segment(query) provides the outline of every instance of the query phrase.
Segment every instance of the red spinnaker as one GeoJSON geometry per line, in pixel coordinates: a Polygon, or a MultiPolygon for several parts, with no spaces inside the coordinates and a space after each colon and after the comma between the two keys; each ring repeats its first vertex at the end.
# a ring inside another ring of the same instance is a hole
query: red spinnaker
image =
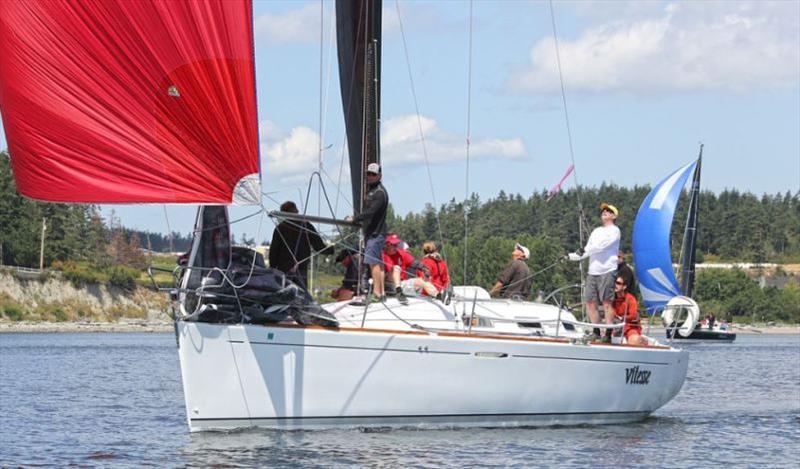
{"type": "Polygon", "coordinates": [[[49,201],[96,203],[257,203],[260,198],[258,132],[255,91],[252,8],[249,0],[146,0],[0,1],[0,106],[18,191],[27,197],[49,201]]]}

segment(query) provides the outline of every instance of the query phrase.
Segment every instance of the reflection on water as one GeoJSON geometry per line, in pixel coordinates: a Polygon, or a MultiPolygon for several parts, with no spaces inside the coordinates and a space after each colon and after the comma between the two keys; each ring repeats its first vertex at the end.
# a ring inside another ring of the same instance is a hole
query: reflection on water
{"type": "Polygon", "coordinates": [[[800,336],[740,336],[735,344],[692,344],[689,375],[682,391],[672,402],[645,421],[628,425],[506,429],[428,429],[292,431],[252,430],[188,434],[174,340],[172,334],[21,334],[0,336],[0,466],[35,464],[122,465],[259,466],[420,466],[424,467],[573,465],[580,466],[692,466],[714,464],[793,467],[800,458],[800,336]]]}

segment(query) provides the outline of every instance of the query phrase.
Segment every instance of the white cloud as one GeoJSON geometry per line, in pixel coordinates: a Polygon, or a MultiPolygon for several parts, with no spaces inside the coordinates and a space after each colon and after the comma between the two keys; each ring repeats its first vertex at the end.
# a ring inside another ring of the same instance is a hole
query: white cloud
{"type": "Polygon", "coordinates": [[[273,43],[313,43],[319,41],[319,24],[320,20],[319,5],[315,3],[310,3],[302,7],[280,13],[266,13],[258,16],[254,21],[254,33],[257,38],[273,43]]]}
{"type": "Polygon", "coordinates": [[[271,174],[282,175],[302,173],[308,174],[317,167],[319,134],[308,127],[300,126],[293,128],[288,135],[283,135],[278,131],[276,126],[268,121],[264,121],[259,125],[260,129],[273,128],[273,134],[263,133],[261,138],[265,138],[267,143],[261,142],[261,154],[266,157],[266,170],[271,174]]]}
{"type": "MultiPolygon", "coordinates": [[[[264,170],[270,176],[274,176],[282,183],[289,183],[307,179],[308,175],[317,168],[319,134],[307,126],[294,127],[287,135],[276,124],[267,120],[259,122],[259,130],[261,137],[261,156],[265,159],[264,170]]],[[[401,167],[409,163],[424,164],[425,159],[419,131],[419,124],[416,115],[407,115],[384,120],[382,126],[381,143],[383,164],[388,167],[401,167]]],[[[432,165],[465,159],[465,140],[463,136],[441,131],[435,119],[421,116],[421,120],[429,161],[432,165]]],[[[504,139],[496,138],[473,138],[470,150],[471,158],[491,157],[504,158],[520,158],[526,156],[526,150],[521,138],[504,139]]],[[[340,150],[336,148],[330,155],[331,161],[335,158],[337,169],[340,150]]]]}
{"type": "MultiPolygon", "coordinates": [[[[383,121],[381,140],[382,148],[382,162],[388,166],[399,166],[411,163],[425,163],[425,156],[419,129],[420,125],[416,115],[407,115],[388,119],[383,121]]],[[[466,153],[466,144],[464,136],[444,132],[440,130],[437,122],[432,118],[420,116],[428,158],[431,165],[465,159],[466,153]]],[[[519,158],[527,154],[521,138],[507,139],[491,138],[487,139],[473,138],[470,147],[470,156],[475,158],[486,157],[519,158]]]]}
{"type": "MultiPolygon", "coordinates": [[[[722,89],[741,91],[751,89],[796,84],[800,78],[800,13],[795,2],[684,2],[668,4],[655,16],[611,22],[588,28],[574,40],[559,39],[561,62],[568,90],[593,92],[610,90],[644,92],[648,91],[722,89]]],[[[531,92],[552,92],[560,90],[552,37],[538,42],[530,50],[530,63],[527,68],[511,75],[507,83],[513,90],[531,92]]]]}

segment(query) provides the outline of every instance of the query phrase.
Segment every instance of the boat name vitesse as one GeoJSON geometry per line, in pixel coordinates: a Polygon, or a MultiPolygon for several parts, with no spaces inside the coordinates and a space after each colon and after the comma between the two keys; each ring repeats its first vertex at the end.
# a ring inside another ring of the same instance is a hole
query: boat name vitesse
{"type": "Polygon", "coordinates": [[[638,365],[634,367],[632,368],[626,368],[626,384],[632,384],[645,385],[649,384],[649,379],[652,371],[646,370],[640,370],[638,365]]]}

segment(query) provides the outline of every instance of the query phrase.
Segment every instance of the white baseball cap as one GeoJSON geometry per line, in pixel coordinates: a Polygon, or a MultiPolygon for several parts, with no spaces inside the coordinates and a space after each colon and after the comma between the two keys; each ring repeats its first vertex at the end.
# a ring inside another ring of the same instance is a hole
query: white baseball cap
{"type": "Polygon", "coordinates": [[[529,259],[530,255],[530,252],[528,248],[516,242],[515,249],[520,251],[523,253],[524,257],[525,260],[529,259]]]}
{"type": "Polygon", "coordinates": [[[379,164],[377,163],[370,163],[367,167],[367,173],[377,174],[381,174],[381,168],[379,164]]]}

